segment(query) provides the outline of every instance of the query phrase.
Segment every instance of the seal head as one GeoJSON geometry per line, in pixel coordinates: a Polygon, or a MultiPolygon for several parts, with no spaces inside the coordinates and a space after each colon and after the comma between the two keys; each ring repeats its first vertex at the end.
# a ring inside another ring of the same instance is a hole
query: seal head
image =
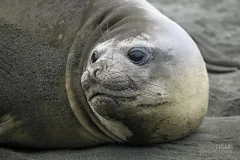
{"type": "MultiPolygon", "coordinates": [[[[89,106],[94,114],[104,127],[114,135],[120,139],[119,142],[128,142],[134,144],[149,144],[163,142],[178,139],[191,133],[197,129],[206,113],[208,102],[208,79],[205,64],[196,45],[186,32],[175,23],[166,17],[146,2],[146,7],[135,9],[135,14],[127,16],[105,30],[100,39],[91,49],[87,63],[82,76],[81,81],[89,106]]],[[[106,16],[105,23],[110,22],[113,16],[106,16]]],[[[124,8],[125,13],[130,10],[124,8]]]]}

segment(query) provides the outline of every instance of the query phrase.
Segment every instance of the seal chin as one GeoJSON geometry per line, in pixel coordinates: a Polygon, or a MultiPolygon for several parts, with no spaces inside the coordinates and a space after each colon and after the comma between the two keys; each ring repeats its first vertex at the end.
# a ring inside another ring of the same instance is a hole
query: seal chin
{"type": "Polygon", "coordinates": [[[110,111],[114,112],[115,109],[120,107],[123,102],[128,101],[132,101],[136,98],[136,94],[132,95],[126,94],[130,91],[123,90],[121,91],[111,90],[107,88],[103,87],[99,85],[92,85],[94,86],[88,88],[85,93],[88,103],[94,114],[105,128],[114,135],[121,139],[122,142],[127,141],[128,137],[132,137],[133,133],[120,121],[112,117],[110,118],[109,110],[110,111]]]}

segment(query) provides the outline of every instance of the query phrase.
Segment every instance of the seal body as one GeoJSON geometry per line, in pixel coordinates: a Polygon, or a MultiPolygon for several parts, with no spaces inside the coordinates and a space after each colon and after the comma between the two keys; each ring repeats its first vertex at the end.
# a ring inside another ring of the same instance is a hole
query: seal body
{"type": "Polygon", "coordinates": [[[37,1],[27,0],[20,3],[16,0],[1,0],[0,5],[5,7],[0,8],[0,74],[0,102],[0,144],[14,146],[19,146],[39,148],[78,148],[113,142],[137,144],[153,144],[178,139],[191,133],[198,128],[207,110],[208,96],[208,80],[204,62],[196,45],[184,30],[159,12],[146,1],[104,0],[61,0],[57,1],[51,0],[43,0],[37,1]]]}

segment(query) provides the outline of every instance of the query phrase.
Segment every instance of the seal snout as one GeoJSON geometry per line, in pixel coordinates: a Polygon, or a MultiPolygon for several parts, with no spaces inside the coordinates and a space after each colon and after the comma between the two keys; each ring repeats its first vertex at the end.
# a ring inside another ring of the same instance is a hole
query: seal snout
{"type": "Polygon", "coordinates": [[[81,81],[83,89],[88,100],[89,101],[91,101],[95,99],[100,100],[108,100],[112,99],[120,101],[128,101],[137,97],[137,88],[133,81],[130,77],[123,72],[117,70],[111,66],[107,66],[106,62],[100,61],[97,62],[92,64],[88,66],[86,70],[83,74],[81,78],[81,81]]]}
{"type": "Polygon", "coordinates": [[[83,74],[81,78],[81,81],[83,89],[86,91],[92,86],[96,85],[100,85],[102,87],[112,90],[117,91],[121,91],[129,89],[136,90],[136,86],[132,80],[131,81],[130,77],[123,72],[111,68],[107,69],[107,64],[106,64],[103,62],[98,62],[89,66],[83,74]]]}
{"type": "Polygon", "coordinates": [[[93,64],[89,67],[86,70],[83,74],[81,78],[81,81],[83,89],[86,91],[93,85],[97,83],[99,80],[97,78],[97,73],[98,75],[100,71],[101,72],[103,69],[104,64],[103,63],[99,63],[97,64],[93,64]]]}
{"type": "Polygon", "coordinates": [[[99,63],[93,64],[89,67],[88,68],[87,70],[90,76],[90,78],[95,79],[97,79],[97,74],[99,74],[103,69],[106,65],[106,64],[102,62],[97,62],[99,63]]]}

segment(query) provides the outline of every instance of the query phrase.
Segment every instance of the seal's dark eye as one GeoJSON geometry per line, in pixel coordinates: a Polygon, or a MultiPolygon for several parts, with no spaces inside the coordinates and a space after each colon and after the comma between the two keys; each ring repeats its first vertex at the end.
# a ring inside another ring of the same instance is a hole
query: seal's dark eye
{"type": "Polygon", "coordinates": [[[128,53],[129,60],[130,59],[133,63],[137,63],[138,64],[145,60],[146,56],[145,52],[139,49],[134,49],[132,50],[128,53]]]}
{"type": "Polygon", "coordinates": [[[98,52],[96,51],[95,51],[92,53],[91,62],[94,63],[98,60],[100,56],[98,52]]]}

